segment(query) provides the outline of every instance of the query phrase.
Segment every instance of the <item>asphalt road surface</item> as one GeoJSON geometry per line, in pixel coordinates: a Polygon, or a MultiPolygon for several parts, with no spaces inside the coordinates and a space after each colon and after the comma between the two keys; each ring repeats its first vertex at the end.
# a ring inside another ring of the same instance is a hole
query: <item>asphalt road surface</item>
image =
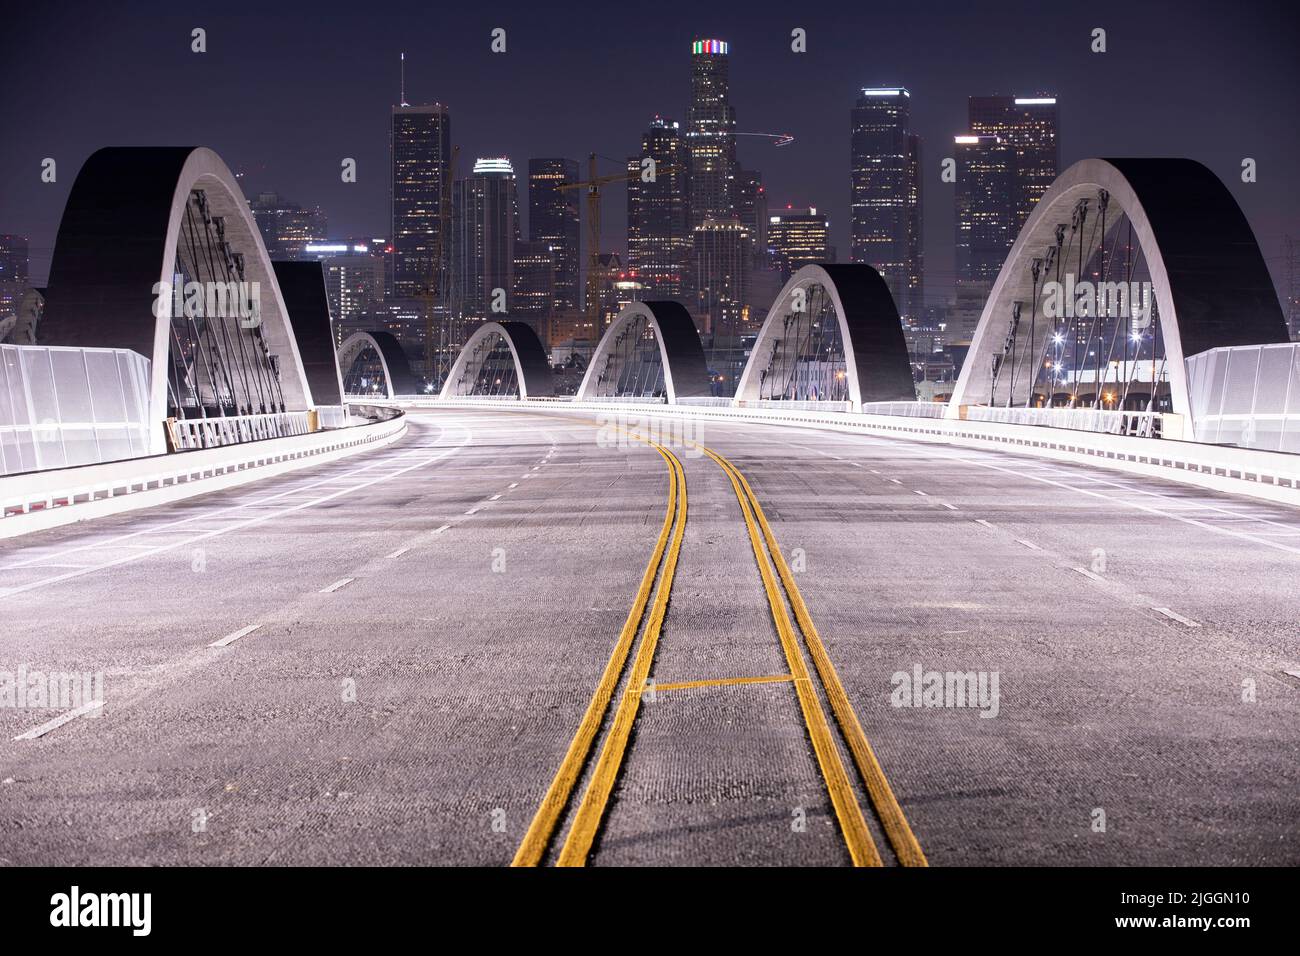
{"type": "MultiPolygon", "coordinates": [[[[663,441],[685,469],[685,525],[668,510],[673,467],[651,444],[577,415],[451,409],[412,411],[408,437],[384,449],[192,500],[0,542],[0,863],[17,864],[510,864],[565,766],[577,774],[535,862],[559,861],[586,793],[609,785],[586,860],[591,864],[849,865],[855,850],[846,826],[856,807],[884,864],[904,863],[882,821],[889,804],[868,790],[808,638],[795,620],[793,659],[774,621],[796,618],[790,587],[767,590],[737,491],[722,464],[688,443],[663,441]],[[103,674],[102,708],[15,706],[13,679],[26,675],[103,674]],[[588,749],[574,744],[651,565],[652,590],[588,749]],[[671,553],[677,564],[645,686],[632,677],[671,553]],[[851,787],[831,801],[836,765],[851,787]],[[815,749],[818,726],[830,729],[830,750],[815,749]]],[[[1300,561],[1300,514],[1295,509],[1035,458],[816,431],[711,422],[691,434],[746,476],[900,814],[930,865],[1295,864],[1300,861],[1300,678],[1300,561]]]]}

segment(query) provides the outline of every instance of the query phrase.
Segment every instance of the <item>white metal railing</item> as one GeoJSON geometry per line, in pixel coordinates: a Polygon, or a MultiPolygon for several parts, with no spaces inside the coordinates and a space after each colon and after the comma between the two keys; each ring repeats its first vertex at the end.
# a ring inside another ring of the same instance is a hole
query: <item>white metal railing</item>
{"type": "Polygon", "coordinates": [[[306,434],[310,431],[308,411],[256,415],[227,416],[193,419],[168,419],[167,425],[173,449],[177,451],[207,448],[306,434]]]}
{"type": "Polygon", "coordinates": [[[615,396],[595,396],[590,400],[618,404],[665,404],[667,400],[666,396],[633,396],[629,395],[615,396]]]}
{"type": "Polygon", "coordinates": [[[698,397],[679,397],[676,401],[677,405],[700,407],[731,407],[734,403],[734,399],[730,397],[710,396],[702,396],[698,397]]]}
{"type": "Polygon", "coordinates": [[[745,407],[780,409],[795,411],[835,412],[847,412],[851,410],[851,403],[847,401],[811,400],[760,399],[755,403],[745,403],[745,407]]]}
{"type": "Polygon", "coordinates": [[[1163,435],[1164,415],[1160,413],[1124,410],[1111,410],[1080,408],[1039,408],[980,406],[970,405],[963,408],[963,417],[968,420],[1042,426],[1072,430],[1088,431],[1106,434],[1158,438],[1163,435]]]}
{"type": "Polygon", "coordinates": [[[946,415],[948,407],[947,402],[893,401],[864,403],[862,407],[863,413],[870,414],[927,418],[941,418],[946,415]]]}

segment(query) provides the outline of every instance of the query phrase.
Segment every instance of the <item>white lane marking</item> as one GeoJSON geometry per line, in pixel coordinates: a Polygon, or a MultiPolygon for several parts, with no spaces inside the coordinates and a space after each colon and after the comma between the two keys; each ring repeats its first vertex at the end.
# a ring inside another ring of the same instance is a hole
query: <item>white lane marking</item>
{"type": "Polygon", "coordinates": [[[440,534],[450,529],[450,525],[445,524],[437,528],[432,531],[433,534],[440,534]]]}
{"type": "Polygon", "coordinates": [[[220,639],[209,644],[208,647],[224,647],[261,628],[262,624],[252,624],[238,630],[220,639]]]}
{"type": "Polygon", "coordinates": [[[850,465],[854,467],[858,467],[860,468],[865,467],[858,462],[849,462],[850,465]]]}
{"type": "Polygon", "coordinates": [[[1153,610],[1171,619],[1181,623],[1189,627],[1201,627],[1200,623],[1187,618],[1177,613],[1166,607],[1152,607],[1153,610]]]}
{"type": "Polygon", "coordinates": [[[468,516],[471,516],[475,514],[480,510],[479,506],[475,506],[467,510],[464,514],[468,516]]]}
{"type": "Polygon", "coordinates": [[[888,478],[884,480],[900,485],[903,483],[899,480],[894,478],[888,478]]]}
{"type": "Polygon", "coordinates": [[[1018,543],[1032,550],[1040,551],[1044,549],[1030,541],[1022,539],[1016,539],[1018,543]]]}
{"type": "Polygon", "coordinates": [[[959,509],[955,506],[951,504],[943,502],[939,503],[945,508],[952,511],[958,511],[959,509]]]}
{"type": "Polygon", "coordinates": [[[387,558],[392,559],[400,557],[409,551],[411,547],[403,547],[387,555],[387,558]]]}
{"type": "Polygon", "coordinates": [[[524,479],[528,479],[534,476],[530,473],[531,474],[526,474],[521,477],[524,479]]]}
{"type": "Polygon", "coordinates": [[[519,483],[517,482],[513,482],[515,483],[511,483],[508,487],[508,490],[511,490],[517,487],[519,483]]]}
{"type": "Polygon", "coordinates": [[[1088,569],[1080,567],[1073,567],[1072,570],[1095,581],[1103,583],[1107,583],[1105,578],[1095,573],[1088,569]]]}
{"type": "Polygon", "coordinates": [[[487,500],[494,501],[499,500],[502,496],[501,494],[497,494],[492,496],[487,500]]]}
{"type": "Polygon", "coordinates": [[[974,519],[975,523],[978,523],[988,528],[992,529],[995,527],[992,523],[985,519],[974,519]]]}
{"type": "MultiPolygon", "coordinates": [[[[3,591],[6,597],[54,584],[108,568],[125,564],[234,531],[259,524],[330,501],[359,489],[379,483],[447,458],[457,453],[467,446],[473,433],[466,429],[466,437],[461,443],[429,458],[419,460],[393,473],[374,478],[362,484],[346,487],[311,500],[292,505],[283,509],[244,519],[217,530],[199,534],[177,541],[159,545],[146,551],[114,559],[82,570],[72,571],[23,585],[7,588],[3,591]]],[[[86,547],[100,547],[104,542],[70,550],[82,550],[86,547]]]]}
{"type": "Polygon", "coordinates": [[[74,719],[104,707],[104,702],[100,700],[90,702],[75,709],[67,712],[33,729],[14,737],[14,741],[32,740],[40,737],[60,727],[74,719]]]}
{"type": "Polygon", "coordinates": [[[1284,671],[1285,674],[1294,678],[1300,679],[1300,669],[1289,669],[1284,671]]]}
{"type": "Polygon", "coordinates": [[[531,471],[537,471],[540,469],[540,465],[538,465],[532,467],[531,471]]]}
{"type": "Polygon", "coordinates": [[[1160,499],[1172,505],[1191,505],[1193,510],[1200,509],[1219,512],[1230,517],[1244,519],[1257,524],[1263,524],[1279,528],[1284,532],[1292,534],[1300,532],[1296,525],[1276,521],[1253,514],[1248,510],[1237,511],[1206,501],[1185,502],[1136,485],[1128,486],[1098,477],[1080,475],[1079,477],[1095,484],[1102,484],[1125,491],[1135,491],[1143,495],[1160,499]]]}
{"type": "Polygon", "coordinates": [[[321,589],[318,593],[331,593],[340,589],[353,582],[356,579],[352,577],[346,577],[332,583],[321,589]]]}
{"type": "Polygon", "coordinates": [[[919,490],[914,490],[914,494],[921,496],[929,496],[926,492],[919,490]]]}
{"type": "Polygon", "coordinates": [[[871,473],[874,474],[878,475],[881,473],[876,469],[870,469],[871,473]]]}
{"type": "MultiPolygon", "coordinates": [[[[388,458],[381,458],[344,473],[320,478],[304,484],[295,484],[281,492],[251,501],[236,500],[231,505],[209,512],[203,512],[170,522],[68,548],[58,553],[57,557],[86,550],[112,547],[135,547],[154,552],[167,549],[160,545],[126,544],[129,539],[170,532],[189,534],[197,530],[204,535],[221,533],[243,523],[238,521],[223,528],[193,528],[193,522],[215,519],[220,520],[233,513],[246,510],[249,506],[298,497],[304,490],[342,481],[360,473],[370,471],[387,462],[388,458]]],[[[33,558],[4,566],[1,570],[8,570],[39,562],[42,558],[33,558]]],[[[467,439],[453,450],[457,451],[468,442],[473,433],[465,428],[467,439]]],[[[393,460],[404,460],[414,453],[407,451],[393,460]]],[[[193,536],[176,543],[180,546],[193,540],[193,536]]],[[[325,463],[323,467],[331,468],[338,463],[325,463]]]]}
{"type": "Polygon", "coordinates": [[[1214,533],[1247,540],[1291,554],[1300,555],[1300,548],[1290,547],[1283,544],[1243,532],[1214,525],[1194,518],[1190,518],[1136,502],[1092,491],[1061,482],[1031,474],[1024,470],[1016,470],[966,458],[960,460],[973,465],[1028,479],[1099,499],[1112,505],[1116,504],[1195,526],[1214,533]]]}

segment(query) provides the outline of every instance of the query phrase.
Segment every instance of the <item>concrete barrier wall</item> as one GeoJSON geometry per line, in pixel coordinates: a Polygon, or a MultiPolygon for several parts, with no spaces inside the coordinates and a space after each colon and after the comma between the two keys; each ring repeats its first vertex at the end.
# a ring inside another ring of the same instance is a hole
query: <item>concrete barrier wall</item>
{"type": "Polygon", "coordinates": [[[371,420],[364,424],[306,434],[173,454],[0,477],[0,539],[92,518],[166,503],[324,463],[394,442],[406,432],[406,417],[390,408],[357,408],[371,420]]]}

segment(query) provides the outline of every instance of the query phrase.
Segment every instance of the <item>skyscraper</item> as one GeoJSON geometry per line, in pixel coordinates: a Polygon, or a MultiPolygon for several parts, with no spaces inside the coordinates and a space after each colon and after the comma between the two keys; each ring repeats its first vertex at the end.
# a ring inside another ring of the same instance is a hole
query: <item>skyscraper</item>
{"type": "Polygon", "coordinates": [[[642,137],[642,154],[628,159],[627,213],[628,225],[628,270],[640,283],[646,299],[666,298],[686,301],[689,296],[693,245],[689,209],[690,160],[678,123],[656,117],[642,137]],[[654,181],[643,181],[644,162],[647,158],[655,161],[654,181]]]}
{"type": "Polygon", "coordinates": [[[449,222],[452,149],[449,110],[440,104],[414,106],[403,103],[392,108],[390,139],[391,171],[390,205],[393,254],[393,295],[404,298],[446,291],[438,288],[438,276],[444,275],[451,257],[445,232],[449,222]]]}
{"type": "Polygon", "coordinates": [[[554,252],[554,277],[550,284],[553,289],[550,311],[574,310],[580,306],[580,247],[579,190],[558,188],[579,181],[578,161],[560,158],[535,158],[528,161],[528,200],[529,208],[528,233],[530,242],[547,244],[554,252]]]}
{"type": "Polygon", "coordinates": [[[759,261],[765,259],[768,245],[767,236],[768,208],[767,197],[761,172],[756,170],[742,170],[738,172],[736,205],[738,219],[750,233],[757,268],[766,264],[759,261]]]}
{"type": "Polygon", "coordinates": [[[517,185],[513,168],[508,157],[477,158],[471,176],[455,181],[453,205],[455,236],[452,244],[456,288],[460,297],[459,309],[467,318],[488,318],[495,314],[493,306],[499,303],[510,309],[509,295],[513,288],[515,243],[519,236],[517,185]]]}
{"type": "Polygon", "coordinates": [[[993,283],[1017,234],[1015,209],[1017,194],[1015,151],[994,135],[962,135],[954,138],[954,157],[956,161],[956,273],[960,281],[993,283]]]}
{"type": "Polygon", "coordinates": [[[306,253],[306,245],[324,242],[328,232],[328,223],[324,213],[319,207],[304,208],[270,190],[259,194],[249,205],[270,258],[274,260],[294,260],[311,257],[306,253]]]}
{"type": "Polygon", "coordinates": [[[513,284],[509,305],[510,317],[529,321],[544,340],[547,332],[546,323],[551,317],[561,311],[555,307],[557,274],[559,274],[557,246],[548,241],[518,241],[514,245],[513,284]]]}
{"type": "Polygon", "coordinates": [[[768,218],[768,239],[775,266],[781,272],[783,281],[787,281],[794,272],[804,265],[811,263],[834,262],[834,250],[829,241],[830,226],[827,217],[815,208],[797,209],[788,207],[768,218]]]}
{"type": "Polygon", "coordinates": [[[1012,242],[1037,202],[1056,177],[1059,167],[1058,110],[1056,97],[1047,96],[1029,97],[976,96],[968,100],[969,132],[975,136],[996,136],[1002,144],[1011,150],[1014,161],[1014,180],[1012,242]]]}
{"type": "Polygon", "coordinates": [[[884,276],[905,323],[915,322],[922,313],[923,263],[920,152],[920,138],[911,131],[909,90],[898,88],[863,88],[851,111],[851,261],[872,265],[884,276]]]}
{"type": "Polygon", "coordinates": [[[732,341],[746,332],[749,318],[747,306],[749,278],[752,265],[752,246],[749,232],[735,218],[725,219],[707,219],[693,230],[697,291],[697,307],[693,311],[701,332],[716,349],[720,343],[732,341]]]}
{"type": "Polygon", "coordinates": [[[736,181],[738,171],[735,132],[735,110],[729,103],[728,43],[715,39],[696,39],[692,45],[692,97],[687,119],[687,143],[690,156],[690,213],[692,226],[701,225],[706,219],[727,220],[736,216],[736,181]]]}
{"type": "Polygon", "coordinates": [[[16,313],[20,301],[29,285],[29,246],[27,238],[16,235],[0,235],[0,319],[16,313]]]}

